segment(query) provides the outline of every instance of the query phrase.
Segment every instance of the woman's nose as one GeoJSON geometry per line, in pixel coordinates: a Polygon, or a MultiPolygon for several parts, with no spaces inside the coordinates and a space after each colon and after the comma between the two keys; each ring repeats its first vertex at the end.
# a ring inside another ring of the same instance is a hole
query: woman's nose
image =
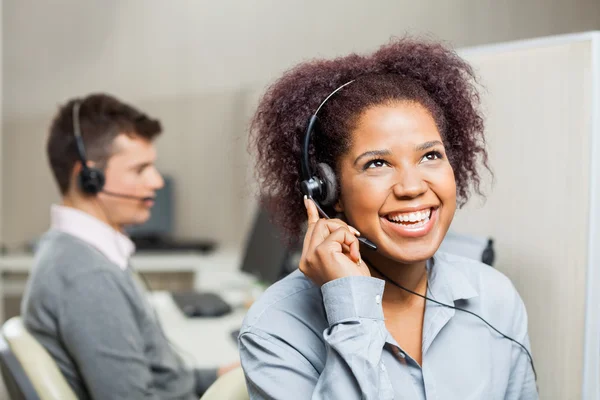
{"type": "Polygon", "coordinates": [[[399,172],[398,177],[393,187],[393,193],[398,198],[405,198],[409,199],[417,197],[425,193],[428,189],[428,185],[421,175],[421,173],[416,169],[410,169],[399,172]]]}

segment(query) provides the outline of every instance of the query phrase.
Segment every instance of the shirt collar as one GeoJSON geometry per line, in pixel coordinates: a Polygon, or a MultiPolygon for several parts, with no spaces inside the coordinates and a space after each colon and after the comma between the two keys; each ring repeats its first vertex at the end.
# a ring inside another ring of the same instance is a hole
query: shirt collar
{"type": "MultiPolygon", "coordinates": [[[[427,266],[428,279],[426,296],[441,303],[454,306],[454,301],[469,299],[480,296],[465,274],[458,268],[453,263],[444,252],[437,252],[434,257],[427,261],[427,266]]],[[[422,351],[425,355],[429,347],[439,332],[454,315],[455,310],[442,307],[432,302],[426,301],[423,325],[422,351]]],[[[400,347],[388,330],[387,335],[386,342],[400,349],[400,347]]]]}
{"type": "Polygon", "coordinates": [[[75,208],[59,205],[52,205],[51,210],[51,229],[72,235],[94,247],[110,260],[123,269],[127,268],[131,256],[135,250],[135,246],[131,240],[124,234],[117,231],[107,224],[89,214],[75,208]]]}
{"type": "Polygon", "coordinates": [[[455,267],[451,261],[446,257],[445,253],[438,252],[428,261],[427,266],[429,276],[428,283],[429,290],[435,295],[442,295],[444,300],[454,302],[452,301],[471,299],[480,295],[470,282],[466,275],[460,269],[455,267]]]}

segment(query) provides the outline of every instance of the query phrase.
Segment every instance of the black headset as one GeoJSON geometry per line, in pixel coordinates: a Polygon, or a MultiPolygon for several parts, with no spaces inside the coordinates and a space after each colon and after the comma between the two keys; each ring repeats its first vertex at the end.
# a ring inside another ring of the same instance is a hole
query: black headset
{"type": "Polygon", "coordinates": [[[88,166],[85,148],[80,125],[80,113],[81,101],[75,101],[72,111],[73,115],[73,129],[77,152],[81,165],[81,169],[78,176],[78,183],[81,190],[85,193],[91,195],[96,195],[101,192],[108,195],[122,198],[142,201],[155,199],[152,197],[142,197],[131,195],[115,193],[104,190],[105,181],[106,181],[104,172],[98,168],[88,166]]]}
{"type": "Polygon", "coordinates": [[[73,120],[74,134],[78,156],[81,163],[81,169],[78,178],[79,186],[84,193],[95,195],[102,191],[105,183],[105,176],[102,170],[87,165],[87,160],[85,148],[81,132],[79,113],[81,105],[80,101],[76,101],[73,106],[73,120]]]}
{"type": "MultiPolygon", "coordinates": [[[[331,219],[323,209],[322,206],[333,206],[337,200],[337,194],[338,190],[336,177],[333,169],[327,163],[318,163],[316,167],[316,173],[311,171],[309,157],[309,149],[311,136],[317,125],[317,115],[320,110],[332,96],[344,87],[353,82],[353,80],[342,85],[329,94],[310,117],[304,138],[301,162],[302,181],[300,184],[301,190],[304,195],[313,200],[317,208],[324,218],[331,219]]],[[[369,240],[363,237],[358,237],[359,241],[372,250],[377,250],[377,246],[369,240]]]]}
{"type": "MultiPolygon", "coordinates": [[[[317,208],[324,218],[331,219],[320,206],[333,206],[337,200],[338,194],[337,180],[333,169],[327,163],[318,163],[316,167],[316,173],[312,172],[310,167],[309,152],[310,138],[317,125],[317,114],[327,101],[336,93],[341,89],[354,81],[354,79],[340,86],[328,95],[310,117],[304,138],[301,162],[301,172],[303,180],[300,185],[302,193],[313,200],[317,208]]],[[[393,280],[381,272],[377,267],[364,257],[361,257],[381,276],[390,283],[412,294],[442,306],[448,308],[460,311],[470,314],[478,318],[488,326],[504,338],[520,346],[526,353],[529,359],[536,380],[537,382],[537,375],[531,354],[523,344],[501,332],[480,316],[468,310],[442,303],[406,288],[393,280]]],[[[361,243],[372,250],[377,250],[377,246],[369,240],[361,236],[357,238],[361,243]]]]}

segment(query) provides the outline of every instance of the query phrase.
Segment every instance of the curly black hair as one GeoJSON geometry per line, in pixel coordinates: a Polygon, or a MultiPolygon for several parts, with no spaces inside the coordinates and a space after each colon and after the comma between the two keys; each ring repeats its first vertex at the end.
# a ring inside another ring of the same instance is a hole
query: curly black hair
{"type": "Polygon", "coordinates": [[[399,101],[417,102],[430,111],[439,129],[456,180],[458,205],[464,205],[473,190],[481,195],[478,167],[480,161],[489,170],[484,134],[484,123],[479,108],[480,102],[474,70],[452,50],[438,43],[406,37],[392,41],[372,54],[362,55],[353,54],[331,60],[314,60],[303,63],[289,70],[266,91],[252,120],[250,132],[250,146],[256,153],[256,170],[262,197],[275,220],[291,240],[296,240],[307,217],[300,189],[302,143],[309,118],[326,96],[346,82],[355,81],[335,94],[319,113],[319,131],[315,134],[309,151],[313,170],[317,163],[325,162],[337,168],[338,160],[349,148],[353,128],[361,114],[369,107],[399,101]]]}

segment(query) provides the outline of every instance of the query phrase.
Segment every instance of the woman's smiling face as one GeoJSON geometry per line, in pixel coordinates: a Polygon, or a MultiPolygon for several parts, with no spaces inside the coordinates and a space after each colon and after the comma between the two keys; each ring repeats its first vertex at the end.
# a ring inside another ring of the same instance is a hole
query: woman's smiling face
{"type": "Polygon", "coordinates": [[[456,208],[456,185],[453,170],[448,160],[439,130],[430,112],[419,103],[406,101],[388,103],[368,108],[359,117],[352,133],[350,150],[340,158],[338,165],[340,184],[340,198],[335,208],[344,214],[348,222],[378,246],[378,252],[389,259],[403,263],[413,263],[428,259],[437,251],[452,221],[456,208]]]}

